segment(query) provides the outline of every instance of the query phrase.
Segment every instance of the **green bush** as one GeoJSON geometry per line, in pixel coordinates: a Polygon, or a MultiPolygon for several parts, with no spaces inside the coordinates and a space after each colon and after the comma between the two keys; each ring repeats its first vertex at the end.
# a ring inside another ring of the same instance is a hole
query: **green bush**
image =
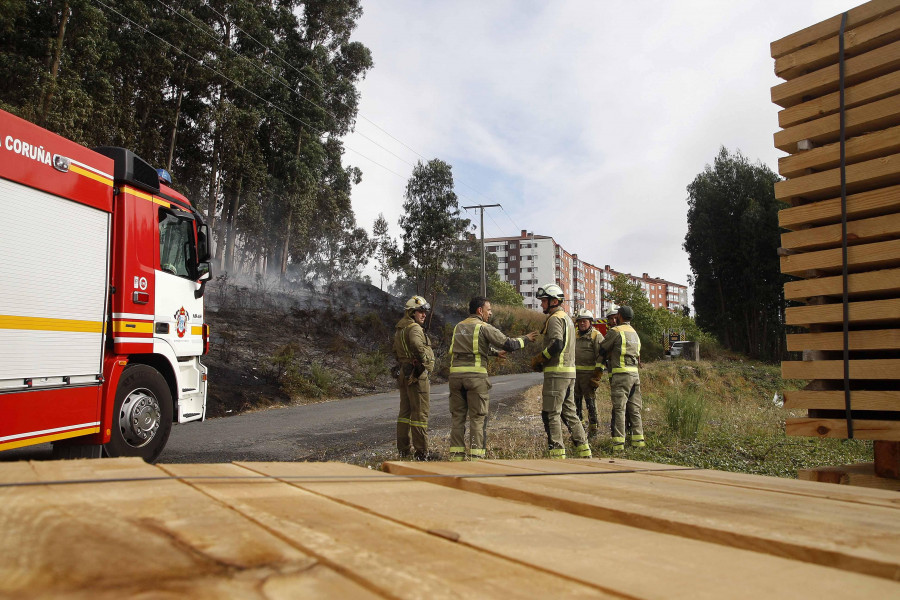
{"type": "Polygon", "coordinates": [[[670,431],[679,438],[692,439],[697,436],[705,422],[708,413],[708,409],[705,399],[695,389],[676,389],[667,390],[663,402],[663,412],[666,423],[670,431]]]}
{"type": "Polygon", "coordinates": [[[355,372],[353,378],[354,382],[358,384],[370,384],[389,371],[386,362],[386,354],[379,350],[375,351],[361,354],[358,359],[358,367],[355,372]]]}

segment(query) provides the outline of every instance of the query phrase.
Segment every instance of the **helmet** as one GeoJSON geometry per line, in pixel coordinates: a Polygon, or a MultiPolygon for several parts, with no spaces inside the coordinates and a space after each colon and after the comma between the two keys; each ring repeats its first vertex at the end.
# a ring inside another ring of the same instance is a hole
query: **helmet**
{"type": "Polygon", "coordinates": [[[606,314],[607,319],[613,316],[618,314],[619,310],[618,306],[614,304],[612,304],[608,310],[606,314]]]}
{"type": "Polygon", "coordinates": [[[634,315],[633,309],[631,307],[622,305],[619,309],[619,314],[624,321],[630,321],[633,319],[634,315]]]}
{"type": "Polygon", "coordinates": [[[409,312],[413,312],[421,310],[426,312],[430,310],[430,304],[422,297],[417,295],[412,297],[406,302],[405,309],[409,312]]]}
{"type": "Polygon", "coordinates": [[[563,302],[564,298],[564,292],[556,283],[550,283],[541,286],[537,289],[536,296],[539,299],[551,299],[555,298],[563,302]]]}
{"type": "Polygon", "coordinates": [[[586,319],[592,322],[594,321],[594,317],[593,313],[589,310],[583,308],[578,310],[575,316],[575,321],[586,319]]]}

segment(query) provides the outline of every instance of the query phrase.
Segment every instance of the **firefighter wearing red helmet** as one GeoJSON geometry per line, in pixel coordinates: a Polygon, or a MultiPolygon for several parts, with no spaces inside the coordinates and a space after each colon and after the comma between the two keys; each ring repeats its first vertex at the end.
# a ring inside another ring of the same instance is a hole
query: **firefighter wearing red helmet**
{"type": "Polygon", "coordinates": [[[422,325],[431,306],[422,296],[414,296],[406,303],[404,315],[396,325],[393,343],[393,351],[399,363],[397,381],[400,394],[400,407],[397,424],[397,447],[401,457],[409,456],[414,450],[416,460],[428,460],[427,424],[429,415],[430,395],[429,373],[434,369],[435,357],[422,325]]]}
{"type": "Polygon", "coordinates": [[[576,458],[591,458],[591,450],[583,427],[577,415],[574,402],[575,358],[575,327],[570,317],[566,314],[561,305],[564,299],[563,290],[554,283],[539,287],[535,296],[540,300],[544,313],[548,315],[543,328],[543,351],[532,359],[532,368],[545,374],[542,392],[542,418],[548,439],[548,450],[551,458],[565,459],[566,455],[560,422],[564,420],[572,437],[576,458]]]}

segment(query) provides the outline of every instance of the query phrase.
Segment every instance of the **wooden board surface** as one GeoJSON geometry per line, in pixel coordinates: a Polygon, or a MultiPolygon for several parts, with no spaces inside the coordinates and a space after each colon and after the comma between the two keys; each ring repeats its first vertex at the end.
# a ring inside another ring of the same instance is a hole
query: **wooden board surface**
{"type": "MultiPolygon", "coordinates": [[[[630,598],[667,599],[793,597],[883,598],[900,593],[895,564],[900,559],[896,497],[882,490],[854,490],[823,484],[702,471],[630,461],[513,461],[490,464],[496,470],[532,476],[489,479],[528,492],[516,501],[435,485],[434,477],[418,480],[338,463],[253,463],[149,466],[136,459],[0,464],[0,596],[102,598],[142,597],[351,598],[630,598]],[[605,504],[597,493],[604,492],[612,511],[625,510],[628,488],[643,515],[631,525],[597,517],[591,507],[605,504]],[[590,507],[586,514],[545,506],[547,493],[590,507]],[[698,534],[686,535],[684,522],[705,513],[697,531],[709,531],[709,540],[698,534]],[[827,531],[806,527],[814,512],[820,524],[841,513],[827,531]],[[615,557],[615,568],[598,567],[598,557],[615,557]]],[[[471,465],[458,463],[402,463],[411,467],[469,469],[471,465]]]]}
{"type": "MultiPolygon", "coordinates": [[[[837,35],[840,30],[842,19],[842,13],[835,16],[778,39],[770,44],[771,57],[776,59],[810,45],[837,35]]],[[[900,0],[873,0],[847,10],[846,32],[855,28],[900,9],[900,0]]]]}
{"type": "MultiPolygon", "coordinates": [[[[798,230],[807,227],[841,223],[841,197],[837,197],[783,209],[779,211],[779,225],[783,228],[791,230],[798,230]]],[[[846,204],[847,216],[848,220],[852,220],[900,212],[900,186],[892,186],[846,196],[846,204]]]]}
{"type": "MultiPolygon", "coordinates": [[[[837,438],[844,439],[848,438],[848,433],[846,421],[842,419],[800,418],[791,418],[786,420],[785,427],[786,434],[792,436],[837,438]]],[[[900,441],[900,421],[872,420],[862,420],[854,419],[853,424],[855,439],[874,440],[900,441]]]]}
{"type": "MultiPolygon", "coordinates": [[[[795,166],[811,160],[809,156],[816,157],[826,154],[826,160],[820,160],[822,164],[840,164],[833,157],[834,148],[829,149],[819,148],[812,150],[798,151],[797,143],[802,140],[808,140],[818,147],[838,143],[840,138],[840,115],[836,113],[790,127],[777,132],[773,135],[775,147],[792,155],[785,168],[783,162],[779,160],[779,172],[785,177],[796,177],[802,169],[795,166]]],[[[900,97],[893,96],[846,110],[846,135],[848,139],[848,159],[872,151],[864,147],[860,148],[865,142],[865,134],[879,130],[892,128],[900,122],[900,97]],[[851,147],[850,140],[860,137],[851,147]]],[[[894,144],[890,140],[882,145],[890,147],[894,144]]],[[[810,168],[817,167],[815,161],[810,168]]]]}
{"type": "MultiPolygon", "coordinates": [[[[900,93],[900,71],[895,71],[876,78],[864,81],[845,88],[844,107],[847,110],[900,93]]],[[[778,123],[780,128],[786,128],[815,119],[836,113],[840,110],[840,95],[838,91],[832,93],[809,99],[797,105],[780,110],[778,114],[778,123]]]]}
{"type": "MultiPolygon", "coordinates": [[[[862,270],[873,271],[896,266],[900,266],[900,239],[849,246],[847,252],[847,263],[851,271],[857,272],[862,270]]],[[[802,276],[808,271],[813,270],[825,273],[833,273],[841,271],[843,263],[843,253],[841,248],[833,248],[790,255],[780,257],[781,273],[802,276]]]]}
{"type": "Polygon", "coordinates": [[[802,469],[798,471],[798,478],[802,480],[840,484],[882,489],[900,491],[900,480],[876,476],[874,463],[862,463],[853,465],[826,467],[821,467],[814,469],[802,469]]]}
{"type": "MultiPolygon", "coordinates": [[[[893,214],[847,222],[847,235],[848,245],[856,245],[891,239],[900,237],[900,212],[893,214]]],[[[806,251],[838,247],[842,245],[843,236],[841,224],[834,224],[802,230],[783,233],[781,237],[782,247],[789,249],[806,251]]]]}
{"type": "MultiPolygon", "coordinates": [[[[877,524],[884,520],[893,524],[887,527],[900,527],[896,509],[852,504],[844,502],[667,477],[655,477],[645,473],[618,473],[590,475],[559,474],[552,477],[460,477],[467,474],[486,475],[524,471],[496,461],[489,463],[437,463],[431,464],[389,463],[387,467],[391,473],[455,475],[428,480],[436,484],[536,505],[593,519],[695,539],[709,540],[724,547],[741,548],[854,570],[893,579],[900,577],[900,539],[891,542],[877,524]],[[845,539],[853,549],[835,547],[834,539],[845,539]],[[822,523],[829,523],[829,532],[821,528],[822,523]]],[[[539,469],[548,473],[572,469],[567,464],[547,464],[539,469]]]]}
{"type": "MultiPolygon", "coordinates": [[[[847,193],[852,194],[893,185],[900,181],[900,153],[849,165],[845,168],[846,176],[847,193]]],[[[840,169],[836,169],[776,182],[774,187],[776,198],[785,202],[791,202],[795,200],[825,200],[840,195],[840,169]]]]}
{"type": "MultiPolygon", "coordinates": [[[[848,349],[853,350],[900,350],[900,329],[883,329],[879,330],[848,331],[848,349]]],[[[819,350],[828,351],[843,350],[843,331],[838,331],[795,334],[787,334],[787,351],[819,350]]]]}
{"type": "MultiPolygon", "coordinates": [[[[900,269],[889,269],[857,273],[851,273],[848,277],[848,291],[852,298],[870,296],[900,296],[900,269]]],[[[821,296],[842,297],[843,284],[842,277],[838,276],[821,277],[795,281],[786,283],[784,287],[786,299],[804,301],[810,298],[821,296]]]]}
{"type": "MultiPolygon", "coordinates": [[[[798,390],[794,391],[784,392],[784,407],[788,409],[818,409],[845,410],[844,390],[798,390]]],[[[870,390],[851,390],[851,405],[854,410],[900,410],[900,391],[870,390]]]]}
{"type": "MultiPolygon", "coordinates": [[[[825,94],[838,90],[839,80],[839,66],[834,64],[775,86],[771,90],[771,101],[776,104],[785,108],[799,104],[807,98],[825,94]]],[[[851,85],[889,73],[900,67],[900,42],[895,42],[846,60],[844,73],[846,85],[851,85]]]]}
{"type": "MultiPolygon", "coordinates": [[[[782,361],[782,377],[786,379],[816,380],[817,379],[844,379],[844,371],[843,360],[817,360],[815,361],[782,361]]],[[[900,380],[900,359],[871,359],[869,360],[849,360],[849,367],[850,380],[900,380]]]]}
{"type": "MultiPolygon", "coordinates": [[[[887,299],[870,301],[850,302],[848,308],[848,319],[854,325],[864,325],[882,323],[894,323],[900,327],[900,299],[887,299]]],[[[843,323],[843,304],[824,304],[790,307],[785,309],[785,324],[808,327],[813,324],[823,324],[830,325],[843,323]]]]}
{"type": "MultiPolygon", "coordinates": [[[[782,56],[775,60],[775,72],[778,77],[788,80],[839,62],[839,36],[835,34],[814,44],[782,56]]],[[[900,39],[900,13],[895,12],[881,17],[873,21],[845,31],[844,47],[845,59],[852,57],[900,39]]]]}
{"type": "MultiPolygon", "coordinates": [[[[847,139],[845,147],[845,158],[847,165],[883,156],[897,153],[900,148],[900,127],[891,127],[872,132],[867,132],[847,139]]],[[[840,167],[840,146],[839,141],[778,159],[778,171],[784,177],[790,178],[840,167]]],[[[900,115],[896,120],[900,123],[900,115]]]]}

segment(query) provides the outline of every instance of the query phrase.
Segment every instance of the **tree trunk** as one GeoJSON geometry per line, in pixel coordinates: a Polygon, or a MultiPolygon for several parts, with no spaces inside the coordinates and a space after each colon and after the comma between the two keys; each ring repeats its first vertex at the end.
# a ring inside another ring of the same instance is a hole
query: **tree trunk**
{"type": "Polygon", "coordinates": [[[224,260],[224,270],[230,272],[234,266],[234,260],[236,236],[236,229],[237,213],[239,208],[242,183],[242,177],[239,176],[228,213],[228,217],[226,221],[226,244],[224,260]]]}
{"type": "Polygon", "coordinates": [[[63,5],[57,37],[50,67],[50,79],[44,93],[41,112],[38,124],[42,126],[46,124],[46,120],[55,91],[56,85],[67,24],[70,16],[69,0],[66,0],[63,5]]]}
{"type": "Polygon", "coordinates": [[[286,271],[288,263],[292,224],[293,208],[291,207],[288,212],[286,219],[285,232],[282,249],[280,260],[280,277],[283,282],[286,277],[286,271]]]}
{"type": "Polygon", "coordinates": [[[175,145],[181,106],[184,93],[184,82],[186,77],[187,65],[185,65],[182,75],[181,81],[181,85],[179,90],[174,121],[172,126],[172,130],[170,138],[170,144],[166,169],[171,172],[175,145]]]}

